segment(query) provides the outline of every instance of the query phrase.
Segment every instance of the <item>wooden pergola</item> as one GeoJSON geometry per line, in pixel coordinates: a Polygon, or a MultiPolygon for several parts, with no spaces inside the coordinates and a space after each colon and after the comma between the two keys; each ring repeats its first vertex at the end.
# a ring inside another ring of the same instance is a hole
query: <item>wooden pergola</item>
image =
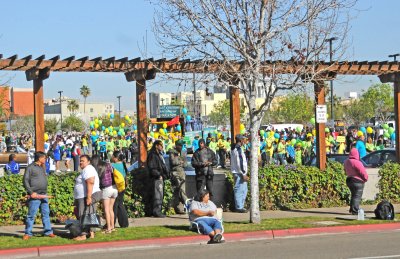
{"type": "MultiPolygon", "coordinates": [[[[99,72],[124,73],[128,82],[136,81],[136,87],[138,134],[140,156],[139,161],[141,165],[145,164],[147,157],[147,139],[148,127],[146,117],[146,81],[154,79],[157,73],[214,73],[218,71],[221,64],[218,60],[210,61],[205,64],[201,61],[182,60],[150,59],[142,60],[138,58],[130,59],[126,57],[118,59],[112,57],[105,59],[99,57],[92,59],[85,57],[77,59],[73,56],[63,59],[59,55],[46,60],[44,55],[34,59],[30,55],[21,59],[16,55],[4,59],[0,53],[0,70],[19,71],[24,71],[28,81],[33,81],[34,97],[35,141],[36,150],[44,151],[44,115],[43,92],[43,81],[47,79],[52,72],[99,72]]],[[[383,83],[394,83],[396,146],[397,161],[400,161],[400,124],[399,119],[400,107],[399,103],[400,93],[400,63],[385,61],[381,62],[375,61],[371,62],[365,61],[361,62],[355,61],[309,63],[305,64],[291,61],[264,62],[264,74],[272,73],[293,74],[303,70],[306,77],[308,71],[326,76],[313,80],[316,104],[325,104],[324,81],[333,79],[338,75],[377,75],[383,83]]],[[[240,110],[239,89],[231,87],[230,92],[231,114],[231,135],[233,141],[235,135],[240,132],[240,110]]],[[[317,164],[320,169],[325,169],[326,164],[325,139],[325,124],[316,122],[317,140],[317,164]]],[[[232,74],[240,70],[241,62],[231,64],[232,74]]]]}

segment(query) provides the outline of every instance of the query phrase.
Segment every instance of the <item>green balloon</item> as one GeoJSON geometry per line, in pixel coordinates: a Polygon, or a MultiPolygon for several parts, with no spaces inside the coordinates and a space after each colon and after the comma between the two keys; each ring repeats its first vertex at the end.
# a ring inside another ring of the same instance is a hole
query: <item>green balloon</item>
{"type": "Polygon", "coordinates": [[[296,130],[299,134],[301,131],[301,127],[296,127],[296,130]]]}
{"type": "Polygon", "coordinates": [[[385,139],[386,138],[390,138],[390,134],[387,132],[385,133],[384,134],[385,139]]]}
{"type": "Polygon", "coordinates": [[[153,137],[154,137],[154,132],[150,132],[150,136],[153,137]]]}
{"type": "Polygon", "coordinates": [[[388,124],[384,124],[382,125],[383,129],[388,129],[389,128],[388,124]]]}
{"type": "Polygon", "coordinates": [[[393,127],[389,127],[388,131],[390,135],[394,132],[395,132],[395,131],[393,127]]]}
{"type": "Polygon", "coordinates": [[[294,146],[296,143],[297,142],[296,139],[292,139],[291,142],[292,145],[294,146]]]}
{"type": "Polygon", "coordinates": [[[315,118],[314,117],[310,119],[310,122],[311,124],[315,124],[315,118]]]}
{"type": "Polygon", "coordinates": [[[260,130],[260,133],[261,137],[264,137],[265,131],[264,130],[260,130]]]}

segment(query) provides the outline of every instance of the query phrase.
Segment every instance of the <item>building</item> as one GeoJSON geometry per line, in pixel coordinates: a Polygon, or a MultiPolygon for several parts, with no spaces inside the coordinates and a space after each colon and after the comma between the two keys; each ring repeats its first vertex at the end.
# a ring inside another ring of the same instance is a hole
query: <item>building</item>
{"type": "Polygon", "coordinates": [[[79,106],[79,110],[72,112],[68,109],[68,101],[69,99],[65,97],[62,100],[60,105],[59,99],[50,101],[46,100],[45,102],[44,111],[45,115],[45,119],[55,118],[59,120],[62,116],[63,119],[73,114],[81,118],[85,121],[90,121],[96,118],[96,117],[114,113],[114,103],[110,102],[86,102],[86,108],[84,102],[79,102],[78,100],[79,106]],[[84,113],[84,106],[86,111],[84,113]]]}
{"type": "Polygon", "coordinates": [[[16,88],[8,86],[0,86],[0,91],[1,105],[4,111],[7,118],[2,119],[8,119],[10,115],[10,109],[12,118],[13,117],[34,115],[34,105],[33,88],[16,88]]]}
{"type": "Polygon", "coordinates": [[[344,98],[347,99],[358,99],[358,93],[356,92],[345,92],[344,94],[344,98]]]}

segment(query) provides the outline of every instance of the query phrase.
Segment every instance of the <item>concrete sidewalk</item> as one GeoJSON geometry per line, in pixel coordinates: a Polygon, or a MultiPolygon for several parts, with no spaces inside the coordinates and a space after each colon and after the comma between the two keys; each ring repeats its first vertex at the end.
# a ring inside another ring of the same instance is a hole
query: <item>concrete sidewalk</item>
{"type": "MultiPolygon", "coordinates": [[[[262,219],[277,219],[282,218],[305,217],[322,217],[344,219],[357,219],[357,215],[350,215],[348,212],[349,207],[334,207],[332,208],[321,208],[303,209],[283,211],[282,210],[272,211],[261,211],[261,215],[262,219]]],[[[175,226],[188,225],[188,220],[187,215],[173,215],[165,218],[157,218],[147,217],[134,219],[130,219],[130,227],[159,226],[175,226]]],[[[224,212],[223,216],[224,222],[232,222],[249,221],[250,213],[242,213],[224,212]]],[[[0,235],[9,235],[22,236],[24,232],[24,225],[14,225],[12,226],[4,226],[0,227],[0,235]]],[[[360,207],[364,208],[366,219],[375,217],[374,212],[376,205],[365,205],[360,207]]],[[[63,232],[64,224],[55,224],[54,227],[59,232],[63,232]]],[[[42,225],[35,225],[34,232],[42,232],[42,225]]],[[[394,204],[395,211],[400,211],[400,204],[394,204]]]]}

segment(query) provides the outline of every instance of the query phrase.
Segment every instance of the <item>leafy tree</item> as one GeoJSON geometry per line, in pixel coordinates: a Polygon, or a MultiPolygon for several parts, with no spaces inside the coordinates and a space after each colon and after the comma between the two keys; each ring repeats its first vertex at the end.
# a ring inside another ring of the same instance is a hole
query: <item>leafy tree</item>
{"type": "Polygon", "coordinates": [[[75,113],[78,109],[79,111],[79,102],[78,104],[77,100],[71,99],[73,100],[69,100],[67,105],[67,109],[72,113],[75,113]]]}
{"type": "Polygon", "coordinates": [[[361,101],[364,107],[364,112],[369,120],[372,117],[376,117],[377,120],[383,123],[386,122],[394,111],[394,102],[393,89],[390,84],[375,84],[370,87],[363,93],[361,97],[361,101]]]}
{"type": "Polygon", "coordinates": [[[343,113],[344,111],[343,119],[345,120],[348,125],[354,125],[358,126],[365,122],[369,117],[365,110],[366,110],[364,104],[362,100],[352,100],[351,102],[343,107],[343,113]]]}
{"type": "Polygon", "coordinates": [[[33,138],[35,134],[34,121],[34,117],[32,116],[24,116],[22,117],[17,117],[15,123],[12,125],[11,130],[14,132],[19,133],[30,134],[33,138]]]}
{"type": "Polygon", "coordinates": [[[71,115],[69,116],[63,120],[62,127],[61,125],[62,130],[67,131],[75,131],[80,132],[84,130],[85,129],[85,125],[84,121],[74,115],[71,115]]]}
{"type": "Polygon", "coordinates": [[[6,87],[4,87],[0,88],[0,118],[5,119],[10,116],[10,105],[8,100],[9,88],[7,85],[6,87]]]}
{"type": "Polygon", "coordinates": [[[55,133],[57,131],[57,127],[59,123],[59,122],[56,118],[52,118],[50,119],[46,119],[45,122],[45,131],[51,133],[55,133]]]}
{"type": "Polygon", "coordinates": [[[314,101],[305,93],[291,93],[281,100],[277,108],[271,111],[271,117],[274,122],[291,123],[304,123],[309,121],[312,116],[313,118],[314,110],[314,101]]]}
{"type": "MultiPolygon", "coordinates": [[[[230,123],[229,121],[230,115],[230,104],[229,100],[223,100],[214,105],[212,112],[209,115],[209,124],[217,126],[224,126],[230,123]]],[[[243,118],[245,107],[241,106],[240,113],[240,117],[243,118]]]]}
{"type": "Polygon", "coordinates": [[[90,97],[91,92],[90,88],[86,85],[83,85],[80,89],[80,94],[84,99],[84,114],[86,114],[86,100],[89,95],[90,97]]]}

